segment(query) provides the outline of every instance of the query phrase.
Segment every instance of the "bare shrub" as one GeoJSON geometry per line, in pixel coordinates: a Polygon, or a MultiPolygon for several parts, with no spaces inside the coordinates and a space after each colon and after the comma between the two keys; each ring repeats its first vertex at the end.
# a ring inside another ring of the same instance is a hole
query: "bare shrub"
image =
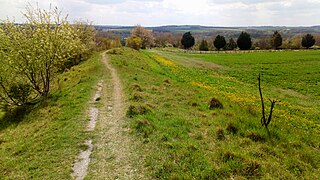
{"type": "Polygon", "coordinates": [[[213,97],[208,104],[209,109],[220,108],[220,109],[224,107],[223,106],[222,104],[217,98],[213,97]]]}

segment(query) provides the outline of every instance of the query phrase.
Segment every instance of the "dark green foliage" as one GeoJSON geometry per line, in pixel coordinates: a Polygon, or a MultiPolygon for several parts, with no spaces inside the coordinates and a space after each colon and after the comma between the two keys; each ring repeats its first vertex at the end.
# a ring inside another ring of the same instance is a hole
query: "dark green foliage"
{"type": "Polygon", "coordinates": [[[184,47],[184,49],[188,49],[192,47],[193,45],[194,47],[195,41],[195,40],[193,36],[192,36],[190,32],[186,32],[183,36],[181,40],[181,43],[184,47]]]}
{"type": "Polygon", "coordinates": [[[16,85],[13,85],[10,89],[8,93],[8,96],[12,98],[18,105],[22,105],[28,102],[29,101],[29,97],[32,89],[30,85],[26,84],[20,84],[16,85]]]}
{"type": "Polygon", "coordinates": [[[224,48],[226,50],[233,50],[237,48],[237,44],[232,37],[230,40],[229,38],[229,41],[224,48]]]}
{"type": "Polygon", "coordinates": [[[209,49],[208,48],[208,44],[206,40],[202,40],[200,44],[199,49],[201,51],[208,51],[209,49]]]}
{"type": "Polygon", "coordinates": [[[242,50],[249,50],[251,48],[252,44],[251,38],[249,34],[245,32],[242,32],[238,38],[237,40],[237,44],[241,51],[242,50]]]}
{"type": "Polygon", "coordinates": [[[222,36],[218,35],[218,37],[217,35],[214,41],[214,46],[219,50],[224,47],[226,46],[226,41],[224,36],[222,36]]]}
{"type": "Polygon", "coordinates": [[[281,34],[277,31],[275,31],[271,39],[271,43],[272,47],[276,49],[280,47],[282,44],[282,38],[281,34]]]}
{"type": "Polygon", "coordinates": [[[11,83],[13,84],[2,82],[4,81],[0,81],[0,89],[1,87],[3,91],[0,95],[0,104],[3,108],[7,108],[5,107],[13,105],[18,106],[22,106],[31,101],[33,99],[29,96],[31,96],[32,88],[29,84],[21,83],[22,82],[15,84],[17,83],[11,83]]]}
{"type": "Polygon", "coordinates": [[[315,40],[313,36],[310,34],[305,35],[302,39],[301,44],[301,45],[306,48],[308,49],[314,45],[315,44],[315,40]]]}

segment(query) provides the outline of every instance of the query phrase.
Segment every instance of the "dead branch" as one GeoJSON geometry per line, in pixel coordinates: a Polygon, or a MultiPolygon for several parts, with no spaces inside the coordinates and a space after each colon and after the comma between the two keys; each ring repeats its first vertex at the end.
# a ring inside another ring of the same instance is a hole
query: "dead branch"
{"type": "Polygon", "coordinates": [[[266,119],[265,110],[265,108],[263,98],[261,87],[261,77],[260,73],[258,77],[259,87],[259,91],[261,100],[262,112],[262,117],[260,121],[261,121],[262,126],[264,126],[265,127],[267,131],[269,136],[270,136],[270,131],[269,133],[268,125],[270,124],[272,117],[274,107],[276,103],[277,102],[281,102],[277,100],[273,100],[269,99],[269,100],[271,103],[270,111],[269,114],[268,119],[266,119]]]}

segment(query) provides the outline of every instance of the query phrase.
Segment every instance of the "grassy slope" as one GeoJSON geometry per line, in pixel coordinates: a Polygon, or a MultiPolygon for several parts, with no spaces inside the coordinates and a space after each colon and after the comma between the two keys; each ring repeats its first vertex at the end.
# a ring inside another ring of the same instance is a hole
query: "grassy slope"
{"type": "Polygon", "coordinates": [[[0,121],[0,179],[29,179],[33,178],[38,179],[70,179],[71,168],[80,148],[80,144],[88,137],[84,130],[87,123],[87,119],[86,111],[90,97],[94,91],[94,87],[98,79],[102,74],[102,68],[99,54],[95,54],[92,58],[73,68],[59,77],[60,81],[60,88],[56,87],[52,90],[52,94],[49,99],[33,107],[29,107],[27,113],[19,113],[11,116],[6,114],[0,121]]]}
{"type": "MultiPolygon", "coordinates": [[[[273,122],[272,120],[270,127],[272,138],[268,138],[267,134],[260,124],[260,105],[257,87],[250,81],[251,77],[255,79],[256,75],[249,71],[241,71],[233,61],[240,63],[259,54],[214,55],[208,56],[188,56],[158,51],[154,53],[145,51],[141,53],[128,49],[118,49],[114,55],[110,55],[113,63],[117,68],[123,80],[125,91],[131,105],[129,114],[132,120],[131,124],[137,134],[141,135],[145,142],[146,164],[151,175],[155,178],[183,178],[187,179],[196,178],[246,178],[253,177],[291,179],[302,177],[309,179],[316,179],[319,172],[319,143],[319,110],[315,108],[319,107],[317,95],[309,91],[309,86],[304,86],[306,92],[305,95],[294,91],[281,89],[282,86],[270,81],[271,77],[264,71],[263,76],[263,84],[266,98],[280,97],[282,102],[276,105],[273,122]],[[180,58],[199,58],[225,66],[224,68],[209,69],[202,66],[183,66],[187,62],[180,58]],[[224,104],[224,109],[208,110],[207,103],[213,95],[224,104]],[[272,85],[267,88],[267,82],[272,85]],[[247,78],[240,77],[252,76],[247,78]]],[[[277,55],[266,53],[260,56],[284,59],[281,53],[277,55]]],[[[315,55],[310,55],[305,58],[315,60],[315,65],[319,65],[315,55]]],[[[290,57],[297,55],[292,52],[282,54],[290,57]]],[[[300,80],[304,82],[305,78],[301,69],[300,80]]],[[[283,71],[291,71],[290,67],[283,71]]],[[[287,64],[292,63],[289,58],[287,64]]],[[[274,71],[283,70],[279,68],[274,71]]],[[[270,64],[270,59],[266,65],[270,64]]],[[[252,62],[252,67],[256,64],[252,62]]],[[[257,71],[254,67],[252,71],[257,71]]]]}

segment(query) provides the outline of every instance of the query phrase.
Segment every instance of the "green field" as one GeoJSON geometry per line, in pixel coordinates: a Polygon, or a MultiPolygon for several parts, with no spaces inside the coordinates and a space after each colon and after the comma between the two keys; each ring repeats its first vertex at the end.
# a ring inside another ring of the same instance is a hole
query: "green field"
{"type": "Polygon", "coordinates": [[[102,76],[103,67],[99,60],[101,56],[97,52],[93,57],[77,66],[73,67],[68,71],[59,76],[54,82],[52,93],[49,98],[34,106],[30,106],[23,109],[18,109],[11,113],[0,113],[0,179],[70,179],[71,169],[80,149],[85,147],[80,144],[88,138],[89,134],[84,131],[88,121],[86,113],[89,101],[95,91],[94,87],[102,76]]]}
{"type": "Polygon", "coordinates": [[[282,52],[259,52],[253,53],[231,54],[209,54],[205,55],[201,54],[191,55],[179,54],[161,53],[163,55],[176,60],[187,58],[204,60],[210,62],[216,63],[231,70],[227,70],[223,69],[219,72],[225,75],[234,77],[241,81],[252,84],[256,84],[256,78],[259,73],[261,73],[267,83],[275,87],[286,89],[290,89],[308,95],[320,97],[320,93],[319,89],[320,85],[320,73],[319,69],[320,65],[319,59],[320,51],[286,51],[282,52]]]}
{"type": "Polygon", "coordinates": [[[227,54],[193,54],[177,53],[158,50],[151,50],[138,52],[130,49],[116,49],[110,55],[113,63],[121,77],[130,106],[127,114],[131,119],[130,123],[134,133],[141,137],[145,147],[147,174],[154,178],[163,179],[202,179],[225,178],[245,179],[250,178],[273,179],[318,179],[320,172],[320,155],[319,151],[320,141],[320,95],[318,90],[320,75],[320,51],[286,52],[271,52],[227,54]],[[257,77],[260,72],[262,76],[262,89],[269,109],[268,98],[282,100],[276,105],[270,127],[270,138],[260,123],[261,111],[257,77]],[[223,103],[223,109],[208,109],[208,103],[213,96],[223,103]]]}

